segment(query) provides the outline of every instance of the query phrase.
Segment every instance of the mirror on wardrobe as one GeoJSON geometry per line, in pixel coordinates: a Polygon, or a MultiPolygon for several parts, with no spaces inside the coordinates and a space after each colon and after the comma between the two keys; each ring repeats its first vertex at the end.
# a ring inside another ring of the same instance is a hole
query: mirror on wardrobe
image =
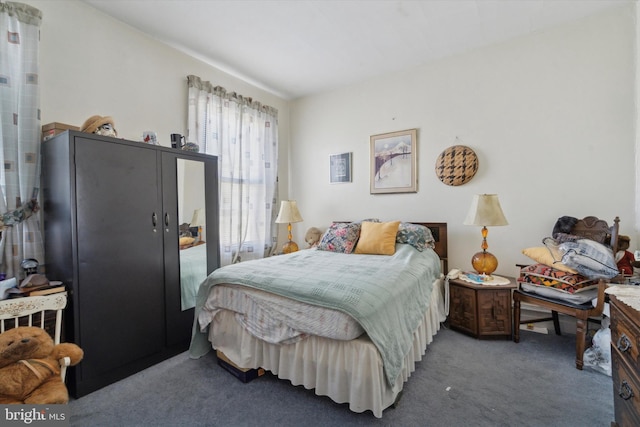
{"type": "Polygon", "coordinates": [[[205,165],[202,161],[179,159],[177,161],[178,206],[179,244],[181,299],[181,310],[186,310],[195,306],[195,299],[199,285],[207,276],[207,256],[205,206],[205,165]]]}

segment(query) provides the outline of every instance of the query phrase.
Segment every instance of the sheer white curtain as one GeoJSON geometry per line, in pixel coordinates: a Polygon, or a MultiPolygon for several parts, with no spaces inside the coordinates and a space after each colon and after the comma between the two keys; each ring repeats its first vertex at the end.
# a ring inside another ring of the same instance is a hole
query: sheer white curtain
{"type": "Polygon", "coordinates": [[[219,162],[219,199],[221,265],[261,258],[269,254],[274,248],[277,238],[277,229],[275,225],[277,188],[278,121],[276,109],[220,87],[192,75],[188,77],[188,130],[187,141],[198,144],[201,152],[218,156],[219,162]]]}
{"type": "MultiPolygon", "coordinates": [[[[6,2],[0,5],[0,162],[3,166],[0,170],[0,213],[11,211],[21,207],[32,198],[39,187],[40,173],[40,144],[41,138],[39,72],[39,36],[42,14],[40,10],[22,3],[6,2]]],[[[35,258],[43,264],[44,252],[37,214],[27,220],[4,229],[0,243],[2,249],[0,272],[6,273],[8,278],[22,275],[20,264],[23,258],[35,258]]]]}

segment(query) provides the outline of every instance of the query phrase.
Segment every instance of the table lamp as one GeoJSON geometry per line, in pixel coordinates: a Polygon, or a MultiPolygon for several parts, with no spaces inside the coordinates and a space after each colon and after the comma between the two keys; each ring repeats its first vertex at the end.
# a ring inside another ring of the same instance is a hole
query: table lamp
{"type": "Polygon", "coordinates": [[[482,194],[474,196],[471,207],[464,222],[465,225],[483,226],[481,233],[483,238],[481,246],[482,251],[473,255],[472,260],[472,267],[479,273],[485,275],[490,275],[497,269],[498,261],[494,255],[487,251],[488,246],[486,238],[488,234],[487,226],[503,226],[508,224],[501,208],[497,194],[482,194]]]}
{"type": "Polygon", "coordinates": [[[282,251],[285,254],[298,251],[298,245],[292,241],[292,228],[291,223],[304,221],[298,209],[296,201],[287,200],[289,201],[281,201],[280,211],[275,221],[277,223],[288,223],[288,242],[284,244],[282,251]]]}
{"type": "Polygon", "coordinates": [[[198,234],[197,238],[196,243],[202,239],[202,228],[205,224],[205,213],[204,209],[200,208],[194,210],[193,216],[190,224],[188,225],[191,227],[198,227],[198,234]]]}

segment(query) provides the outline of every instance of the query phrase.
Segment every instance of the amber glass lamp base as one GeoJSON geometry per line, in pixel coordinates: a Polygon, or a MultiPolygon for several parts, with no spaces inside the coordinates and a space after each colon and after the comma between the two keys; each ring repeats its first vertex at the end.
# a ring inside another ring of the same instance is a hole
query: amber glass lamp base
{"type": "Polygon", "coordinates": [[[498,261],[496,257],[492,254],[486,251],[482,251],[475,254],[472,258],[472,265],[476,272],[481,274],[490,275],[496,270],[498,265],[498,261]]]}
{"type": "Polygon", "coordinates": [[[299,250],[298,246],[295,242],[291,241],[288,241],[288,242],[284,244],[282,250],[283,254],[286,254],[298,251],[299,250]]]}

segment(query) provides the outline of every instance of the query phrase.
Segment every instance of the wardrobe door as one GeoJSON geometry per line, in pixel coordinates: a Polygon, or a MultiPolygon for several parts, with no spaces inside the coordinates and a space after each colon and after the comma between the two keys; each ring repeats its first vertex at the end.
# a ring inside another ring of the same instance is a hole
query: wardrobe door
{"type": "Polygon", "coordinates": [[[167,347],[179,346],[187,349],[190,340],[194,319],[195,296],[200,283],[219,265],[217,232],[218,226],[217,203],[217,158],[210,156],[182,153],[162,153],[163,199],[166,216],[164,235],[166,304],[166,333],[167,347]],[[197,211],[200,215],[198,220],[200,233],[193,246],[181,248],[179,244],[179,225],[184,224],[194,225],[193,220],[197,211]]]}
{"type": "Polygon", "coordinates": [[[165,292],[166,330],[166,345],[169,347],[182,344],[186,345],[185,341],[190,335],[191,327],[193,323],[194,309],[183,310],[181,306],[180,264],[179,233],[179,225],[183,223],[191,223],[191,218],[185,218],[179,211],[179,199],[183,197],[182,191],[178,191],[178,174],[183,174],[184,164],[175,154],[162,153],[163,204],[165,219],[163,235],[164,243],[165,292]],[[178,161],[180,161],[180,173],[178,169],[178,161]]]}
{"type": "Polygon", "coordinates": [[[79,310],[79,345],[85,350],[85,358],[79,366],[83,382],[108,373],[128,363],[162,351],[164,346],[164,275],[162,245],[162,222],[159,155],[156,150],[119,143],[76,137],[75,144],[77,229],[76,233],[78,277],[77,292],[74,296],[79,310]]]}

